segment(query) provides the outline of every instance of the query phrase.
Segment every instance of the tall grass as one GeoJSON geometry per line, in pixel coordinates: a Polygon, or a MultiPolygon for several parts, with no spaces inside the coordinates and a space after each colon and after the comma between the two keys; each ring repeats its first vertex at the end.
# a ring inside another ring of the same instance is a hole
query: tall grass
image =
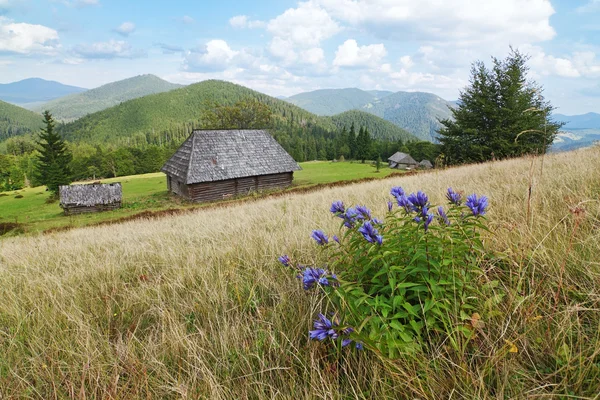
{"type": "Polygon", "coordinates": [[[541,175],[541,158],[527,158],[470,166],[281,197],[222,209],[201,210],[185,215],[29,237],[12,238],[0,241],[0,398],[325,398],[495,398],[556,397],[595,398],[600,389],[600,149],[547,155],[541,175]],[[375,215],[383,215],[392,185],[402,185],[407,191],[426,190],[437,204],[447,187],[489,195],[491,204],[488,216],[491,229],[484,242],[503,259],[486,270],[484,284],[494,288],[481,311],[474,339],[458,348],[446,344],[423,353],[387,362],[371,352],[331,355],[325,347],[309,341],[307,334],[320,299],[305,296],[297,281],[282,270],[275,258],[283,253],[318,262],[317,251],[309,236],[312,229],[336,230],[339,222],[329,216],[328,205],[334,200],[371,205],[375,215]]]}

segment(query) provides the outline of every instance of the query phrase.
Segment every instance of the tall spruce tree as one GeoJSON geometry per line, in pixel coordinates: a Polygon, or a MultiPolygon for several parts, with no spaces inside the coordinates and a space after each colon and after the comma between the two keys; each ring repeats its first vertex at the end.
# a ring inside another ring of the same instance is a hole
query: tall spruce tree
{"type": "Polygon", "coordinates": [[[441,121],[443,127],[439,132],[439,138],[446,161],[450,164],[487,161],[496,158],[507,158],[520,156],[526,154],[540,154],[546,152],[562,124],[551,120],[552,105],[542,95],[542,88],[533,81],[527,79],[527,56],[511,48],[509,55],[503,60],[493,58],[493,69],[488,69],[482,61],[475,62],[471,69],[470,85],[461,92],[457,108],[452,110],[453,118],[441,121]]]}
{"type": "Polygon", "coordinates": [[[37,170],[37,177],[40,183],[47,186],[48,190],[56,194],[60,185],[68,185],[71,181],[69,165],[72,159],[72,155],[68,149],[65,142],[58,133],[54,129],[55,123],[52,116],[49,111],[45,111],[43,115],[46,127],[41,130],[38,143],[40,155],[38,159],[37,170]]]}
{"type": "Polygon", "coordinates": [[[350,150],[350,158],[354,160],[357,156],[357,141],[355,129],[354,122],[352,122],[351,127],[348,134],[348,146],[350,150]]]}

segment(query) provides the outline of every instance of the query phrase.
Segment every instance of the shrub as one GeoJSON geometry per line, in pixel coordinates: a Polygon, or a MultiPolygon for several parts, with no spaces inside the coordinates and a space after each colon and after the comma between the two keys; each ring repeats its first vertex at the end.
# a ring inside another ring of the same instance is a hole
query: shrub
{"type": "MultiPolygon", "coordinates": [[[[488,204],[486,196],[469,195],[464,203],[461,195],[450,188],[447,193],[449,207],[432,207],[426,194],[422,192],[406,195],[402,188],[394,187],[391,191],[394,201],[388,201],[388,213],[384,221],[375,218],[367,207],[360,205],[348,208],[340,201],[333,202],[330,209],[334,216],[341,219],[341,232],[330,239],[323,231],[314,230],[311,237],[322,247],[329,264],[323,268],[296,266],[305,290],[318,290],[327,296],[332,313],[319,314],[310,333],[310,338],[322,341],[332,340],[343,347],[354,341],[361,349],[363,345],[393,359],[401,353],[417,351],[425,343],[449,338],[453,345],[458,335],[469,338],[473,330],[464,322],[471,320],[477,305],[475,282],[481,273],[480,263],[486,256],[478,231],[485,228],[484,217],[488,204]]],[[[294,267],[288,256],[281,256],[279,261],[285,266],[294,267]]]]}
{"type": "Polygon", "coordinates": [[[18,195],[14,196],[15,199],[20,199],[24,197],[24,196],[20,194],[16,194],[18,195]]]}

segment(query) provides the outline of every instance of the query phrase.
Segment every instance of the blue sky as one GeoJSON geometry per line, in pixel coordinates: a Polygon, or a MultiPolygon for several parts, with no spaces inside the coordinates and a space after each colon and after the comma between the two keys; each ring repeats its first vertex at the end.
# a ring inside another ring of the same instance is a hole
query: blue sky
{"type": "Polygon", "coordinates": [[[365,89],[429,91],[452,101],[468,82],[470,64],[474,61],[506,56],[510,45],[530,54],[530,77],[544,86],[546,96],[561,113],[578,114],[591,111],[600,112],[600,0],[396,0],[218,1],[32,0],[0,0],[0,84],[31,77],[38,77],[89,88],[140,74],[152,73],[172,82],[187,84],[213,78],[229,80],[272,95],[288,95],[321,88],[357,87],[365,89]]]}

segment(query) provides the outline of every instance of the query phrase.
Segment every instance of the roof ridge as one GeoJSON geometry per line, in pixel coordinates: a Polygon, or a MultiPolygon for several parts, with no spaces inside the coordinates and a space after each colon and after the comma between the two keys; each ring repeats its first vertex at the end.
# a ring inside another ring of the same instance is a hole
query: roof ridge
{"type": "Polygon", "coordinates": [[[194,156],[194,152],[195,140],[197,135],[195,130],[192,131],[191,139],[191,143],[190,154],[189,156],[187,169],[185,175],[185,183],[187,184],[191,183],[189,181],[189,172],[191,168],[192,163],[192,159],[194,156]]]}

